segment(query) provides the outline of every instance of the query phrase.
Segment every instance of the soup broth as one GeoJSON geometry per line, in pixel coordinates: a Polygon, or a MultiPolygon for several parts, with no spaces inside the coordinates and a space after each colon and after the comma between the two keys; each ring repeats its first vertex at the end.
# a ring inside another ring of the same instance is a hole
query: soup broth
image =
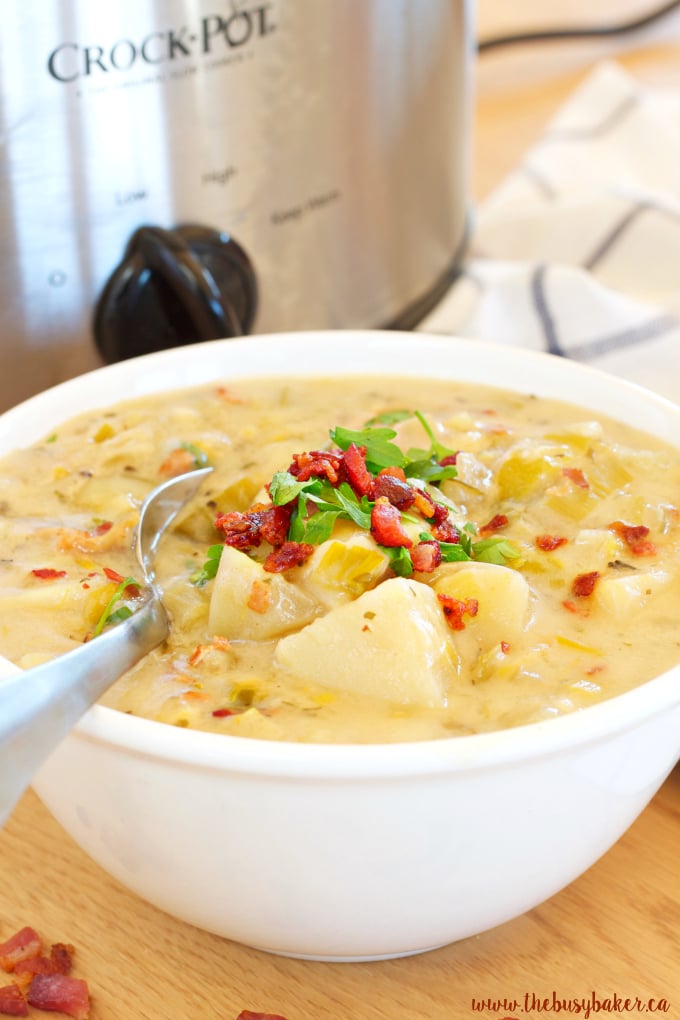
{"type": "Polygon", "coordinates": [[[103,699],[112,708],[179,726],[247,737],[308,742],[377,743],[441,738],[517,726],[578,710],[619,694],[672,667],[680,658],[676,611],[680,601],[680,453],[650,436],[557,401],[449,381],[357,377],[290,380],[261,378],[138,398],[64,422],[41,442],[5,457],[0,464],[2,555],[0,566],[0,652],[25,668],[65,652],[136,610],[145,594],[132,548],[140,502],[157,483],[205,462],[214,467],[197,496],[180,514],[159,545],[155,569],[172,622],[170,638],[121,679],[103,699]]]}

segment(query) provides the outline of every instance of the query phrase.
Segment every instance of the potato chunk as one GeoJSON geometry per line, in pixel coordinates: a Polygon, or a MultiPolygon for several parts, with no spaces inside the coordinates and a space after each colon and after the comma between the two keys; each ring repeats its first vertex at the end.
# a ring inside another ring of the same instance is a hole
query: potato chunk
{"type": "Polygon", "coordinates": [[[304,680],[351,692],[362,693],[397,703],[436,707],[446,705],[449,682],[457,674],[458,663],[446,622],[434,591],[422,583],[402,578],[393,578],[364,593],[353,602],[340,605],[302,630],[279,641],[276,652],[277,663],[304,680]]]}
{"type": "Polygon", "coordinates": [[[211,634],[223,636],[233,640],[267,640],[281,636],[308,623],[318,611],[317,603],[300,589],[281,575],[266,572],[261,565],[239,550],[226,545],[223,550],[211,597],[208,624],[211,634]]]}
{"type": "Polygon", "coordinates": [[[433,585],[436,592],[461,600],[475,600],[478,605],[477,614],[465,616],[465,628],[455,635],[456,644],[466,659],[470,659],[479,651],[485,651],[502,642],[513,643],[525,629],[529,621],[531,608],[530,589],[524,577],[516,571],[507,567],[486,563],[464,563],[448,564],[433,585]]]}
{"type": "Polygon", "coordinates": [[[593,593],[594,602],[615,619],[622,619],[637,612],[670,581],[669,575],[664,571],[654,571],[631,573],[616,577],[607,577],[600,579],[593,593]]]}

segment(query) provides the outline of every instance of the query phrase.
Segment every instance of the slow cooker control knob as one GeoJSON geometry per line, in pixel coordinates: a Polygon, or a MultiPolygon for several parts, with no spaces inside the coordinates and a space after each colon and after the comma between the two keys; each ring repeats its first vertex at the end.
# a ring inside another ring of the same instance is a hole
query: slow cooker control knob
{"type": "Polygon", "coordinates": [[[93,328],[95,342],[106,362],[115,362],[139,355],[200,341],[247,334],[252,327],[257,305],[257,281],[251,262],[242,247],[228,234],[205,226],[188,224],[169,230],[154,226],[141,226],[130,237],[121,262],[107,282],[96,305],[93,328]]]}

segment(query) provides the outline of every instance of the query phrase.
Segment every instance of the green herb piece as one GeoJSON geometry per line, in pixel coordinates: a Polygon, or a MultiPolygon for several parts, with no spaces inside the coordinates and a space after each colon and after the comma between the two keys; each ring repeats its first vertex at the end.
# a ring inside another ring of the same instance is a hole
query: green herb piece
{"type": "Polygon", "coordinates": [[[454,562],[467,561],[471,559],[469,552],[465,550],[465,545],[461,543],[454,543],[440,542],[440,548],[443,562],[454,562]]]}
{"type": "Polygon", "coordinates": [[[342,483],[334,491],[335,497],[347,516],[358,526],[366,530],[370,530],[371,524],[371,502],[364,495],[360,501],[348,483],[342,483]]]}
{"type": "Polygon", "coordinates": [[[193,457],[197,468],[200,468],[209,466],[209,458],[205,451],[195,444],[190,442],[183,442],[180,444],[180,448],[190,453],[193,457]]]}
{"type": "Polygon", "coordinates": [[[126,588],[131,587],[137,589],[141,588],[139,584],[133,577],[125,577],[117,586],[98,621],[93,632],[94,637],[98,636],[103,631],[105,627],[112,623],[119,622],[132,614],[128,607],[120,606],[116,609],[113,608],[125,597],[126,588]]]}
{"type": "Polygon", "coordinates": [[[330,538],[340,511],[325,510],[312,514],[306,521],[302,522],[302,527],[299,538],[291,538],[292,541],[298,541],[308,543],[314,545],[319,545],[330,538]]]}
{"type": "Polygon", "coordinates": [[[333,442],[344,451],[353,443],[358,446],[366,448],[366,464],[369,471],[376,474],[385,467],[404,466],[406,459],[402,450],[390,441],[397,435],[393,429],[384,427],[368,427],[362,430],[353,430],[339,427],[330,430],[330,436],[333,442]]]}
{"type": "Polygon", "coordinates": [[[414,417],[414,412],[411,410],[397,410],[389,412],[385,412],[376,416],[365,423],[365,427],[372,427],[376,425],[382,425],[391,426],[414,417]]]}
{"type": "Polygon", "coordinates": [[[107,621],[107,625],[115,624],[123,621],[132,615],[132,611],[128,606],[124,605],[114,612],[110,614],[107,621]]]}
{"type": "Polygon", "coordinates": [[[302,493],[313,488],[318,483],[318,479],[311,479],[307,481],[300,482],[291,474],[287,471],[279,471],[274,474],[269,486],[269,493],[272,503],[276,506],[283,506],[295,499],[302,493]]]}
{"type": "Polygon", "coordinates": [[[327,511],[353,521],[359,527],[365,530],[370,530],[371,522],[371,504],[365,496],[359,500],[349,484],[343,482],[336,488],[328,484],[322,484],[315,489],[306,490],[304,494],[307,499],[315,504],[317,508],[317,513],[327,511]]]}
{"type": "Polygon", "coordinates": [[[197,571],[190,576],[190,582],[197,587],[201,587],[216,576],[224,546],[221,544],[217,544],[208,548],[206,555],[206,560],[201,569],[197,571]]]}
{"type": "Polygon", "coordinates": [[[388,556],[391,568],[396,576],[406,577],[410,576],[414,571],[413,563],[408,548],[404,547],[393,547],[379,546],[388,556]]]}
{"type": "Polygon", "coordinates": [[[413,478],[422,480],[430,483],[443,481],[448,478],[453,478],[457,477],[457,471],[455,465],[441,465],[435,457],[429,457],[431,458],[408,461],[404,468],[407,479],[413,478]]]}
{"type": "Polygon", "coordinates": [[[472,547],[475,559],[483,562],[492,563],[498,565],[505,565],[507,561],[519,558],[521,554],[514,544],[507,539],[497,536],[493,536],[473,543],[472,547]]]}
{"type": "Polygon", "coordinates": [[[424,416],[420,411],[417,410],[413,413],[421,424],[431,442],[429,453],[429,457],[435,457],[440,460],[450,456],[455,456],[456,451],[446,447],[438,441],[432,428],[424,416]]]}

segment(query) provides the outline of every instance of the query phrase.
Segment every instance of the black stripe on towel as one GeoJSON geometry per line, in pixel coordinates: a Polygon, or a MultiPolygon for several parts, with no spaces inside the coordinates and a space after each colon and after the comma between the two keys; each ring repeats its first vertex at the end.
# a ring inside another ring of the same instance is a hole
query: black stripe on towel
{"type": "Polygon", "coordinates": [[[530,282],[532,302],[544,335],[547,352],[560,356],[567,356],[567,352],[559,344],[555,322],[548,305],[546,290],[547,265],[541,263],[535,269],[531,276],[530,282]]]}
{"type": "Polygon", "coordinates": [[[603,336],[577,344],[570,348],[568,354],[572,359],[587,361],[621,349],[634,346],[649,341],[657,339],[667,333],[680,328],[680,321],[672,315],[662,315],[620,332],[603,336]]]}
{"type": "Polygon", "coordinates": [[[634,204],[622,217],[619,221],[599,243],[592,253],[582,264],[585,269],[592,270],[604,258],[632,224],[645,212],[651,211],[675,220],[680,220],[677,212],[653,201],[645,200],[634,204]]]}

